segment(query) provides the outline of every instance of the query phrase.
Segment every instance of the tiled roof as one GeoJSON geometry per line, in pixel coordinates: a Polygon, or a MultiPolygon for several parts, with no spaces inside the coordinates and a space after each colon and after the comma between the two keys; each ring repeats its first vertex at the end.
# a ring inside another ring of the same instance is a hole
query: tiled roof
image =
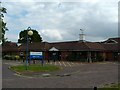
{"type": "Polygon", "coordinates": [[[101,44],[105,49],[107,51],[120,51],[119,47],[118,49],[118,44],[101,44]]]}
{"type": "MultiPolygon", "coordinates": [[[[83,41],[85,42],[77,41],[71,41],[67,42],[57,42],[51,43],[45,42],[29,43],[28,45],[28,49],[31,51],[48,51],[52,48],[54,47],[60,51],[116,51],[120,50],[119,48],[120,44],[119,46],[118,43],[112,44],[114,43],[110,44],[110,43],[108,44],[104,42],[100,43],[101,42],[89,42],[83,41]]],[[[9,43],[4,45],[3,46],[2,48],[4,52],[7,51],[5,52],[10,51],[26,51],[26,45],[27,47],[26,43],[22,44],[19,46],[18,47],[16,43],[9,43]]],[[[109,38],[111,39],[118,40],[119,42],[120,38],[119,39],[115,38],[109,38]]]]}
{"type": "Polygon", "coordinates": [[[105,49],[98,43],[92,42],[81,42],[77,41],[75,42],[69,42],[55,43],[50,43],[50,48],[54,47],[60,50],[64,50],[63,51],[65,50],[70,51],[100,51],[105,49]]]}
{"type": "Polygon", "coordinates": [[[120,51],[120,38],[118,37],[116,38],[110,38],[107,40],[101,43],[102,46],[104,47],[106,51],[120,51]],[[116,41],[113,43],[108,43],[108,41],[116,41]],[[117,43],[116,44],[116,42],[117,42],[117,43]]]}
{"type": "Polygon", "coordinates": [[[104,51],[105,49],[101,44],[94,42],[86,42],[88,43],[84,43],[89,47],[90,51],[104,51]]]}
{"type": "Polygon", "coordinates": [[[18,51],[18,47],[16,43],[10,42],[12,43],[7,43],[2,46],[2,52],[9,52],[14,51],[18,51]]]}
{"type": "MultiPolygon", "coordinates": [[[[45,43],[34,43],[28,44],[28,49],[32,51],[42,51],[52,49],[50,48],[54,47],[60,51],[100,51],[105,49],[98,43],[90,42],[82,42],[76,41],[72,41],[70,42],[63,42],[49,43],[43,42],[45,43]]],[[[19,51],[26,51],[26,44],[21,44],[23,45],[19,46],[19,51]]]]}
{"type": "Polygon", "coordinates": [[[109,38],[109,39],[117,41],[119,44],[120,42],[120,37],[116,38],[109,38]]]}
{"type": "Polygon", "coordinates": [[[116,43],[120,43],[120,37],[116,38],[110,38],[105,41],[101,42],[102,43],[109,43],[109,41],[113,41],[114,43],[118,42],[116,43]]]}
{"type": "Polygon", "coordinates": [[[74,51],[81,50],[81,51],[85,51],[89,49],[84,43],[74,42],[63,42],[59,43],[50,43],[50,48],[49,49],[53,47],[57,48],[59,50],[65,51],[63,50],[72,51],[70,50],[74,51]]]}
{"type": "MultiPolygon", "coordinates": [[[[45,43],[42,43],[38,42],[36,43],[29,43],[28,45],[28,49],[31,51],[44,51],[45,49],[45,43]]],[[[18,47],[19,52],[20,51],[26,51],[27,44],[25,43],[21,45],[18,47]]]]}

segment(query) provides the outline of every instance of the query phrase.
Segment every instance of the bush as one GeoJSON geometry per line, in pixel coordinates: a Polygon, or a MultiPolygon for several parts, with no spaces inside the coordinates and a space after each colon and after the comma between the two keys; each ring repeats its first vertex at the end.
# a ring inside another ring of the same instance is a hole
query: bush
{"type": "Polygon", "coordinates": [[[3,59],[9,60],[11,56],[9,55],[5,55],[4,54],[3,59]]]}
{"type": "Polygon", "coordinates": [[[20,59],[20,56],[16,55],[15,54],[15,59],[18,60],[20,59]]]}
{"type": "Polygon", "coordinates": [[[21,58],[17,55],[6,55],[2,57],[4,58],[2,59],[11,60],[19,60],[21,58]]]}

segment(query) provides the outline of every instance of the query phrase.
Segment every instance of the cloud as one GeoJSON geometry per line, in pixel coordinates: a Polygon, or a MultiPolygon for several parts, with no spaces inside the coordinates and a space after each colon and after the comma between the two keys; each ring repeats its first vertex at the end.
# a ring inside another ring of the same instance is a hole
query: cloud
{"type": "Polygon", "coordinates": [[[50,40],[52,40],[56,41],[63,40],[62,35],[58,32],[60,31],[56,30],[51,29],[53,30],[48,29],[44,30],[41,30],[41,33],[45,38],[46,41],[49,37],[50,40]]]}
{"type": "MultiPolygon", "coordinates": [[[[45,41],[59,41],[74,40],[78,40],[79,38],[80,29],[84,29],[84,31],[86,35],[86,39],[89,40],[94,40],[95,36],[97,40],[103,39],[107,38],[117,36],[117,31],[118,33],[117,26],[117,22],[118,22],[117,18],[118,14],[117,7],[117,1],[113,0],[103,0],[105,1],[97,0],[84,0],[77,2],[73,2],[75,1],[71,0],[71,2],[67,0],[62,2],[62,0],[58,0],[57,2],[39,2],[31,0],[30,1],[30,2],[22,0],[23,1],[17,2],[6,2],[2,4],[7,8],[7,14],[5,15],[5,19],[7,23],[7,25],[10,30],[9,29],[9,34],[13,34],[13,31],[16,35],[22,30],[27,29],[28,26],[39,31],[45,41]]],[[[11,40],[13,39],[11,38],[10,38],[11,40]]],[[[16,40],[17,42],[17,37],[16,40]]]]}

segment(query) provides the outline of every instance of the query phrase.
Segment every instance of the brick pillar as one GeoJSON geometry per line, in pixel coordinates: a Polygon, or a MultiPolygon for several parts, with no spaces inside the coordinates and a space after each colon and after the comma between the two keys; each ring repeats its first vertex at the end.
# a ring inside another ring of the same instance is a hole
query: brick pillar
{"type": "Polygon", "coordinates": [[[106,59],[106,53],[104,51],[102,57],[103,55],[103,61],[107,60],[106,59]]]}
{"type": "Polygon", "coordinates": [[[67,60],[67,59],[69,52],[65,51],[62,51],[61,54],[61,60],[67,60]]]}
{"type": "Polygon", "coordinates": [[[87,58],[88,62],[92,63],[90,62],[92,62],[91,56],[91,53],[92,52],[88,51],[87,58]]]}

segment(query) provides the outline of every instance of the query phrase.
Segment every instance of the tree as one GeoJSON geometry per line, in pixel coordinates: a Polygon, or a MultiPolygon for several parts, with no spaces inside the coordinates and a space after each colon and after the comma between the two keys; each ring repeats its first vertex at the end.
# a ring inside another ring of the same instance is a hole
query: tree
{"type": "MultiPolygon", "coordinates": [[[[41,37],[36,30],[32,29],[30,30],[33,31],[33,35],[31,36],[28,35],[28,37],[30,40],[30,42],[42,42],[42,38],[41,37]]],[[[27,34],[28,30],[24,30],[20,32],[19,35],[18,43],[26,43],[27,41],[27,36],[28,32],[27,34]]]]}
{"type": "MultiPolygon", "coordinates": [[[[2,42],[2,44],[5,43],[6,39],[5,37],[5,33],[8,29],[7,30],[6,23],[2,20],[4,19],[4,15],[2,14],[7,13],[6,10],[6,8],[2,7],[0,7],[0,42],[2,42]]],[[[0,3],[1,5],[1,1],[0,3]]]]}

